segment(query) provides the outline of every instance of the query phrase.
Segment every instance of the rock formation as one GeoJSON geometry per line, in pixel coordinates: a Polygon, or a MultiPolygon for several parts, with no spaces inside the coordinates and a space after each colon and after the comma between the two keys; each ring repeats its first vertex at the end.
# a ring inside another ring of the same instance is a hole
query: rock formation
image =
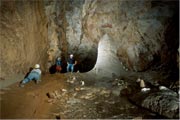
{"type": "Polygon", "coordinates": [[[163,90],[159,91],[143,92],[134,94],[130,99],[135,103],[140,106],[152,110],[150,111],[156,112],[163,116],[166,116],[168,118],[174,118],[178,119],[179,115],[179,101],[177,93],[171,90],[163,90]]]}
{"type": "MultiPolygon", "coordinates": [[[[120,62],[122,62],[124,66],[130,70],[137,71],[143,71],[149,68],[156,63],[172,63],[177,65],[176,61],[178,52],[178,36],[177,27],[178,21],[176,16],[178,13],[178,6],[176,1],[172,2],[168,1],[129,1],[113,0],[109,1],[87,0],[68,1],[64,0],[60,1],[56,0],[52,1],[39,1],[37,2],[33,1],[29,2],[25,1],[1,1],[1,40],[3,44],[1,44],[2,57],[1,61],[2,69],[2,76],[6,76],[8,73],[19,72],[26,69],[33,64],[39,62],[44,69],[49,60],[51,66],[53,64],[54,60],[57,56],[61,56],[65,62],[69,53],[74,53],[78,61],[80,71],[88,71],[92,69],[96,63],[97,57],[98,44],[100,40],[106,34],[113,40],[116,47],[113,48],[120,62]],[[15,62],[17,64],[10,64],[15,62]]],[[[113,62],[108,62],[110,68],[111,64],[113,62]]]]}
{"type": "Polygon", "coordinates": [[[0,48],[1,54],[0,63],[1,69],[0,73],[1,77],[5,79],[13,74],[24,73],[28,72],[29,68],[34,66],[37,62],[38,63],[40,64],[42,69],[44,70],[47,59],[47,55],[46,52],[48,47],[47,34],[47,21],[43,8],[43,3],[41,2],[25,1],[10,1],[2,0],[0,6],[0,34],[0,43],[1,41],[0,48]]]}
{"type": "Polygon", "coordinates": [[[86,1],[82,0],[75,1],[70,1],[56,2],[56,10],[54,18],[56,22],[57,29],[63,29],[63,33],[58,31],[62,30],[56,30],[59,36],[60,44],[60,48],[63,52],[62,53],[66,60],[67,55],[71,53],[75,54],[79,62],[82,66],[88,67],[85,71],[92,69],[95,63],[96,63],[97,55],[98,44],[101,38],[106,34],[113,40],[115,41],[116,46],[115,51],[121,62],[129,69],[135,71],[141,71],[145,70],[149,68],[157,62],[161,64],[164,63],[168,64],[170,62],[176,64],[176,60],[171,58],[176,58],[177,51],[178,45],[178,36],[176,32],[178,29],[175,24],[179,23],[178,22],[175,17],[178,12],[176,2],[151,1],[106,1],[90,0],[86,1]],[[57,7],[62,5],[61,9],[57,7]],[[171,42],[173,38],[174,43],[171,42]]]}

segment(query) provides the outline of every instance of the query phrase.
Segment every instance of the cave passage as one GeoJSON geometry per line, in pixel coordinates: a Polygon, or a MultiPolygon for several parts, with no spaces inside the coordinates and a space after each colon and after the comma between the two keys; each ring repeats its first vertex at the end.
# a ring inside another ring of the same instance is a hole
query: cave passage
{"type": "Polygon", "coordinates": [[[156,119],[160,118],[179,119],[179,97],[180,93],[179,76],[179,54],[180,50],[179,45],[179,0],[168,1],[164,0],[87,0],[0,0],[0,84],[0,110],[0,119],[40,118],[45,119],[98,119],[156,119]],[[30,68],[36,64],[39,64],[41,71],[38,72],[34,70],[34,75],[41,76],[41,80],[34,82],[30,81],[22,86],[18,85],[30,68]],[[77,63],[74,68],[74,73],[67,73],[67,60],[70,54],[73,54],[77,63]],[[56,67],[55,62],[58,57],[61,57],[62,65],[61,73],[56,72],[56,67]]]}
{"type": "MultiPolygon", "coordinates": [[[[94,50],[92,51],[86,56],[85,57],[77,54],[77,56],[75,52],[75,55],[74,53],[75,59],[77,62],[77,63],[74,67],[74,72],[77,72],[84,73],[89,71],[92,70],[96,63],[97,57],[97,50],[94,50]]],[[[66,59],[63,55],[62,57],[62,66],[61,66],[62,68],[61,73],[66,73],[67,71],[67,57],[66,59]]],[[[56,66],[55,64],[53,65],[49,68],[49,72],[52,74],[56,73],[56,66]]]]}

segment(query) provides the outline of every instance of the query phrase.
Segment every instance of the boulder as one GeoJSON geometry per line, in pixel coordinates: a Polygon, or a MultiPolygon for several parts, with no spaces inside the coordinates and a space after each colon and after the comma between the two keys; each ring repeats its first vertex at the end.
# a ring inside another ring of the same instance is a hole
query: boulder
{"type": "Polygon", "coordinates": [[[179,101],[177,93],[173,91],[169,90],[164,90],[162,91],[153,91],[143,92],[139,92],[135,94],[131,97],[129,97],[131,101],[140,106],[148,109],[159,114],[160,115],[164,116],[168,118],[172,118],[176,119],[179,118],[179,101]]]}

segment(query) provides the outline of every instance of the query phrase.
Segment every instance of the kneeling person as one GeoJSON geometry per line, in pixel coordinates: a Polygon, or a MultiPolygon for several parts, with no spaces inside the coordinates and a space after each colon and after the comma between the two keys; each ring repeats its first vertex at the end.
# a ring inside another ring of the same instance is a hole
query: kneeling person
{"type": "Polygon", "coordinates": [[[40,65],[38,64],[36,64],[34,68],[28,75],[25,79],[24,78],[20,84],[20,87],[24,87],[24,83],[25,84],[32,80],[35,80],[37,84],[40,80],[41,76],[41,74],[40,65]]]}

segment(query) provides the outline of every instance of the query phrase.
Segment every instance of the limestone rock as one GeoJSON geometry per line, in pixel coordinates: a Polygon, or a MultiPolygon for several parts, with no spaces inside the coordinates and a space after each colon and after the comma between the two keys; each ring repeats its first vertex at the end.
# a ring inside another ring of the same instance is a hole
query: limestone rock
{"type": "Polygon", "coordinates": [[[46,64],[47,56],[46,52],[48,44],[47,37],[47,26],[46,28],[47,21],[46,16],[43,10],[43,2],[21,1],[1,1],[0,8],[0,15],[1,13],[0,22],[0,32],[1,30],[0,39],[0,43],[1,58],[0,62],[1,68],[1,77],[5,77],[6,78],[14,74],[25,73],[23,72],[27,73],[30,67],[33,67],[36,63],[40,64],[42,70],[44,71],[46,68],[46,64]]]}
{"type": "Polygon", "coordinates": [[[177,119],[179,116],[179,100],[177,95],[178,94],[172,91],[158,91],[160,92],[156,91],[158,92],[141,93],[134,94],[133,97],[130,97],[131,100],[137,104],[152,111],[157,113],[163,116],[170,118],[177,119]]]}

